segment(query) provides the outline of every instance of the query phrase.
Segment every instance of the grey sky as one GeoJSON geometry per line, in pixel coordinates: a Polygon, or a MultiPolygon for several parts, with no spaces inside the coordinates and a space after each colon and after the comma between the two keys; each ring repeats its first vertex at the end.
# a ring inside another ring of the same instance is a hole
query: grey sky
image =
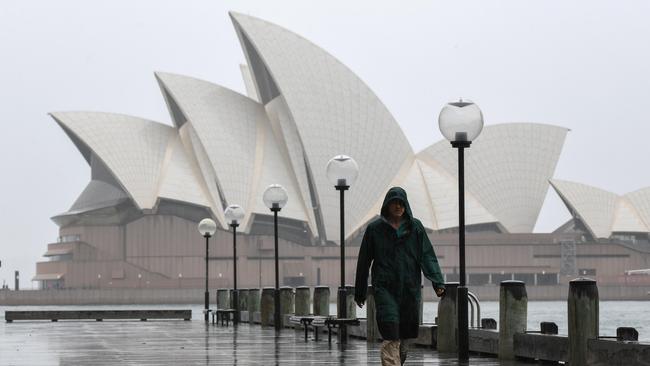
{"type": "MultiPolygon", "coordinates": [[[[23,288],[28,286],[47,243],[57,240],[57,227],[48,218],[68,209],[89,180],[89,167],[63,132],[46,114],[51,111],[76,110],[119,112],[168,123],[170,119],[152,72],[165,71],[200,77],[244,93],[238,65],[245,61],[227,11],[234,10],[266,19],[301,35],[333,54],[362,78],[394,114],[416,152],[441,138],[437,128],[437,114],[445,102],[461,96],[474,100],[482,108],[487,124],[510,122],[542,122],[571,128],[554,177],[586,183],[621,194],[650,185],[648,101],[650,97],[650,1],[467,1],[461,2],[425,1],[395,2],[363,1],[9,1],[0,4],[0,105],[4,129],[1,136],[0,225],[0,280],[13,281],[13,269],[21,270],[23,288]]],[[[551,231],[569,218],[568,212],[551,190],[535,230],[551,231]]]]}

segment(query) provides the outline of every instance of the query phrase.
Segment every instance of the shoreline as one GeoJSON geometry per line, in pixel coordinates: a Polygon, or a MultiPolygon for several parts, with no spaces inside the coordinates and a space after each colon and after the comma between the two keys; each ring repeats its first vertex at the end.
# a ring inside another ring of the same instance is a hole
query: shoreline
{"type": "MultiPolygon", "coordinates": [[[[96,305],[161,304],[202,304],[204,297],[204,289],[154,289],[150,288],[138,289],[119,289],[77,289],[0,291],[0,306],[29,305],[96,305]]],[[[598,287],[600,301],[650,301],[650,286],[606,286],[602,285],[598,287]]],[[[526,289],[529,301],[565,301],[568,293],[568,286],[558,285],[556,286],[527,286],[526,289]]],[[[499,286],[476,286],[468,288],[482,301],[498,301],[499,295],[499,286]]],[[[431,288],[427,287],[423,291],[423,299],[428,302],[438,302],[431,288]]],[[[216,302],[216,289],[211,289],[211,302],[216,302]]]]}

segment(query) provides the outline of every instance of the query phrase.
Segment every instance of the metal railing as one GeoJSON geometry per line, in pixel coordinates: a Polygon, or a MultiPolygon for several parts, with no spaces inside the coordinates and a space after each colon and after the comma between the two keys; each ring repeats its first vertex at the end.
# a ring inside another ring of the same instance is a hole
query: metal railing
{"type": "Polygon", "coordinates": [[[478,298],[474,293],[470,292],[468,292],[468,296],[470,307],[470,323],[471,327],[475,327],[474,317],[475,313],[475,305],[476,307],[476,326],[479,327],[481,323],[481,316],[480,303],[478,298]]]}

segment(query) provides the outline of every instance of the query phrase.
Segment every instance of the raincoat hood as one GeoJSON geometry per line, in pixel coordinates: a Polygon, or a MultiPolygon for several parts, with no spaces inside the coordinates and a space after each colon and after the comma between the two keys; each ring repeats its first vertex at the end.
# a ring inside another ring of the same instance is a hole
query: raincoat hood
{"type": "Polygon", "coordinates": [[[381,216],[385,219],[389,219],[388,206],[389,202],[396,199],[401,201],[405,207],[405,211],[406,219],[410,221],[413,217],[411,209],[408,201],[406,192],[403,188],[399,187],[391,187],[387,193],[384,199],[381,210],[381,216]]]}

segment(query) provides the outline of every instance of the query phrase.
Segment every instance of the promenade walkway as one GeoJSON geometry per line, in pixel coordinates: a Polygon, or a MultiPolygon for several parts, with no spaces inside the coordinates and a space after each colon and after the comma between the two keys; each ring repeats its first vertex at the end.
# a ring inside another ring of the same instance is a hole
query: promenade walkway
{"type": "MultiPolygon", "coordinates": [[[[379,349],[377,344],[369,345],[363,340],[352,339],[344,348],[334,343],[329,347],[326,340],[304,342],[302,331],[283,330],[278,336],[273,329],[248,324],[226,327],[205,324],[196,318],[190,322],[180,321],[115,321],[93,322],[84,321],[34,322],[0,323],[0,364],[7,365],[178,365],[379,365],[379,349]]],[[[414,348],[407,365],[456,365],[455,355],[440,355],[434,349],[414,348]]],[[[500,362],[496,359],[473,357],[470,364],[484,366],[508,366],[519,364],[512,362],[500,362]]]]}

